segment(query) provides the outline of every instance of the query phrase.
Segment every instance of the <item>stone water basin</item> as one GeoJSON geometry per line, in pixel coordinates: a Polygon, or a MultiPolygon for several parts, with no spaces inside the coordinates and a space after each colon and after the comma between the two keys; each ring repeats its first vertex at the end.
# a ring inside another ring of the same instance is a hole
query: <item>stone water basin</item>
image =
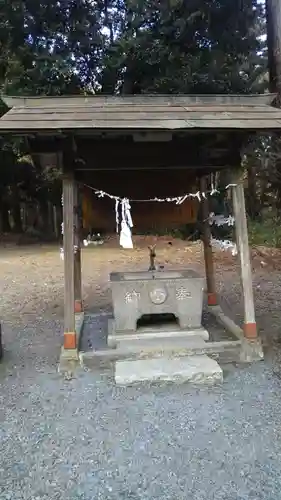
{"type": "Polygon", "coordinates": [[[110,280],[115,323],[115,332],[122,334],[131,333],[137,331],[137,322],[142,316],[160,314],[173,314],[178,320],[180,328],[184,329],[189,328],[200,328],[202,319],[203,297],[204,279],[198,273],[191,269],[184,270],[143,271],[129,272],[114,272],[110,274],[110,280]]]}

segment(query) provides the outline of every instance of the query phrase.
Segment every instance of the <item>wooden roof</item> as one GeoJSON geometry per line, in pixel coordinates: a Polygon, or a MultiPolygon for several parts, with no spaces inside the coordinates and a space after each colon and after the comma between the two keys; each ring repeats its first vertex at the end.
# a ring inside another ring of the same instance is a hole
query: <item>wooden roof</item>
{"type": "Polygon", "coordinates": [[[269,94],[263,95],[171,95],[167,96],[159,95],[144,95],[117,97],[105,96],[37,97],[1,97],[10,109],[0,120],[0,133],[10,132],[27,134],[37,132],[49,131],[102,130],[126,129],[141,130],[178,130],[201,129],[229,129],[268,130],[281,129],[281,110],[270,106],[274,96],[269,94]]]}

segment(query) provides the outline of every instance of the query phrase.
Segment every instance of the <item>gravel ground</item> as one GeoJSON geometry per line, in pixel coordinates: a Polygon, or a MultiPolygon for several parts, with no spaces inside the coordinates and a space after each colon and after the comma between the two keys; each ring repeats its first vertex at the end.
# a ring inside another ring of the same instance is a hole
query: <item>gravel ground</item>
{"type": "MultiPolygon", "coordinates": [[[[254,258],[254,277],[258,322],[266,349],[266,361],[242,368],[232,368],[226,373],[224,385],[211,389],[196,389],[186,385],[156,385],[123,389],[113,386],[110,374],[80,371],[75,379],[63,380],[56,371],[61,335],[63,293],[62,268],[57,249],[50,247],[0,249],[0,277],[1,315],[4,333],[5,357],[0,366],[0,499],[23,500],[133,499],[166,500],[252,499],[281,500],[281,433],[280,429],[281,389],[279,366],[281,310],[281,280],[277,273],[279,262],[262,264],[254,258]]],[[[101,249],[90,249],[84,252],[83,266],[86,303],[95,310],[110,308],[107,275],[110,269],[147,268],[146,238],[133,253],[117,250],[111,241],[101,249]]],[[[227,254],[216,257],[218,283],[225,306],[241,321],[239,281],[235,262],[227,254]]],[[[170,245],[164,240],[159,243],[159,259],[168,267],[192,264],[199,269],[203,266],[200,246],[185,247],[183,243],[174,242],[170,245]]]]}

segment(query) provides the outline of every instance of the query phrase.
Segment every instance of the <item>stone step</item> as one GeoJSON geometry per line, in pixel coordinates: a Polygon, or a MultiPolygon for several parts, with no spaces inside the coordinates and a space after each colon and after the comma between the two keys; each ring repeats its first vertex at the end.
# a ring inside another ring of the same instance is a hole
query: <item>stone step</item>
{"type": "Polygon", "coordinates": [[[109,319],[108,324],[108,343],[109,347],[117,347],[124,344],[120,344],[127,341],[156,339],[160,342],[162,338],[181,338],[185,339],[197,337],[197,338],[205,340],[209,340],[209,334],[207,330],[203,327],[195,329],[182,329],[177,325],[169,325],[161,324],[152,326],[141,327],[136,331],[129,334],[121,334],[115,333],[114,324],[114,320],[109,319]]]}
{"type": "Polygon", "coordinates": [[[143,382],[154,382],[161,381],[182,383],[187,382],[197,385],[201,384],[212,385],[223,382],[223,372],[218,363],[214,360],[205,355],[200,356],[191,356],[174,359],[165,357],[131,361],[117,361],[115,367],[115,381],[117,385],[127,386],[143,382]]]}

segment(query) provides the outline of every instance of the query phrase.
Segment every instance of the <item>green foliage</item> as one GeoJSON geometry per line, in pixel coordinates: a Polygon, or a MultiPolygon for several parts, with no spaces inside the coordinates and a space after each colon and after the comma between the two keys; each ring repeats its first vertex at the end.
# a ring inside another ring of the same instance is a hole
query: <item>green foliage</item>
{"type": "Polygon", "coordinates": [[[268,217],[264,220],[259,222],[250,220],[248,221],[249,237],[249,241],[251,245],[260,245],[264,246],[281,248],[281,220],[275,216],[273,217],[268,217]]]}
{"type": "Polygon", "coordinates": [[[199,93],[254,92],[259,91],[263,83],[261,76],[265,69],[265,60],[259,36],[264,31],[264,25],[261,5],[254,0],[224,0],[210,1],[195,0],[188,2],[177,0],[158,1],[130,0],[125,1],[107,0],[107,27],[112,29],[111,38],[106,49],[106,66],[101,74],[101,86],[104,91],[104,74],[108,82],[111,67],[111,89],[118,87],[122,93],[154,92],[165,93],[175,93],[194,92],[199,93]]]}
{"type": "Polygon", "coordinates": [[[264,31],[264,17],[261,4],[255,0],[195,0],[188,2],[181,0],[72,0],[39,0],[17,1],[2,0],[0,11],[0,84],[5,92],[10,93],[51,95],[89,91],[134,93],[145,92],[208,92],[212,93],[227,92],[254,92],[260,90],[265,69],[264,48],[259,37],[264,31]]]}
{"type": "MultiPolygon", "coordinates": [[[[1,0],[0,9],[0,91],[10,95],[54,95],[97,92],[113,94],[120,93],[251,93],[263,91],[266,85],[266,53],[260,35],[264,34],[265,26],[263,7],[257,0],[161,0],[1,0]]],[[[29,161],[19,161],[27,152],[25,142],[2,139],[0,146],[1,176],[0,195],[9,205],[16,200],[56,201],[59,197],[59,172],[55,170],[45,170],[29,161]]],[[[5,112],[5,106],[0,102],[0,114],[5,112]]]]}

